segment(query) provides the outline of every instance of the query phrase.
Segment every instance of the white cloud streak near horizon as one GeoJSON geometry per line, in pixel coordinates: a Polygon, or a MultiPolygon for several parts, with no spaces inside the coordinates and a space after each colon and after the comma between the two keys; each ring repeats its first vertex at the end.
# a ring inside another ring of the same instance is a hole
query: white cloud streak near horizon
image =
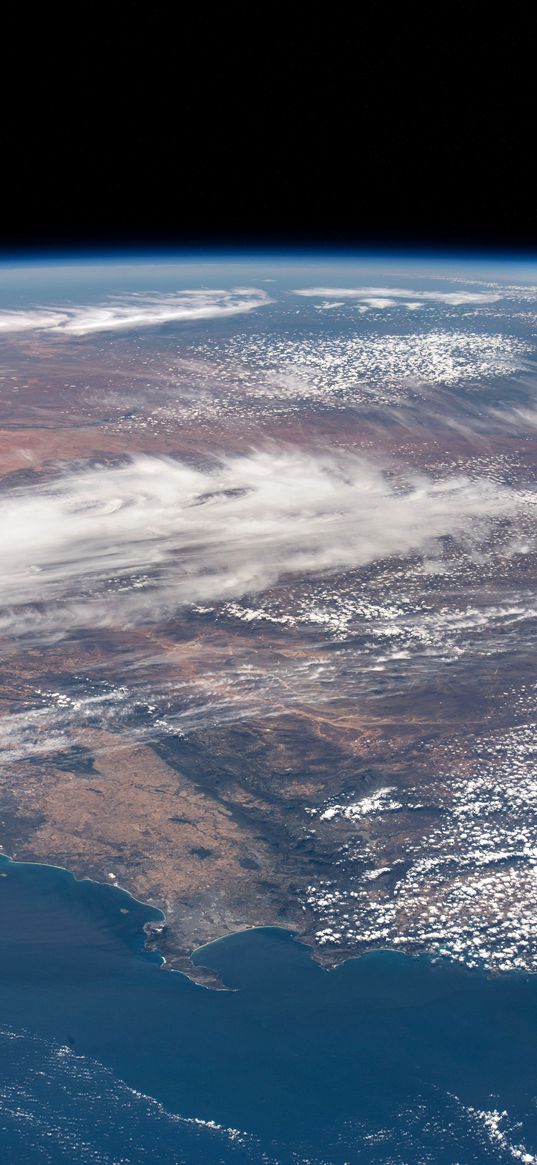
{"type": "Polygon", "coordinates": [[[37,331],[74,336],[82,336],[96,332],[153,326],[175,321],[201,320],[242,314],[270,304],[272,300],[264,290],[253,288],[235,288],[228,290],[198,289],[165,294],[157,293],[137,294],[109,297],[106,301],[94,304],[45,307],[0,311],[0,334],[37,331]]]}
{"type": "Polygon", "coordinates": [[[164,457],[139,456],[119,466],[73,470],[54,480],[4,492],[0,500],[0,526],[2,533],[2,572],[0,582],[0,630],[10,635],[29,634],[61,636],[76,628],[121,627],[170,619],[181,606],[218,602],[265,590],[287,575],[302,577],[353,569],[393,555],[438,552],[437,539],[449,535],[477,543],[495,518],[514,516],[522,505],[519,493],[490,481],[458,476],[435,482],[424,474],[409,473],[395,480],[363,457],[341,452],[305,452],[297,448],[271,447],[243,455],[225,456],[201,469],[164,457]]]}
{"type": "Polygon", "coordinates": [[[453,306],[489,304],[499,301],[502,297],[499,293],[465,291],[461,290],[452,292],[428,291],[419,291],[401,288],[364,286],[354,288],[322,287],[295,289],[293,293],[297,296],[319,298],[330,300],[357,300],[369,307],[383,308],[396,306],[396,301],[413,301],[409,303],[403,303],[404,306],[414,309],[422,302],[433,302],[453,306]]]}

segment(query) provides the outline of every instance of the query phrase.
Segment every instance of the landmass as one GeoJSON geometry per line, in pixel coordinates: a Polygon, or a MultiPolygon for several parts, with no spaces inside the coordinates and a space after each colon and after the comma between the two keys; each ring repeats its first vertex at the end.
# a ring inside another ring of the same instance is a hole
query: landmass
{"type": "Polygon", "coordinates": [[[182,606],[172,616],[35,635],[4,630],[0,682],[5,763],[0,783],[0,826],[3,851],[17,860],[61,864],[80,877],[112,882],[165,913],[163,927],[148,927],[147,942],[163,954],[167,965],[208,986],[219,986],[212,972],[190,961],[193,951],[233,930],[275,925],[291,929],[326,968],[376,946],[430,954],[496,970],[535,970],[537,954],[537,878],[534,678],[536,557],[529,539],[537,461],[537,437],[503,430],[483,436],[430,422],[412,430],[342,406],[325,412],[264,409],[232,416],[175,405],[179,384],[207,374],[201,358],[170,367],[168,354],[151,350],[142,376],[128,340],[103,354],[93,341],[76,340],[76,350],[32,337],[14,340],[5,357],[16,392],[4,395],[0,413],[0,460],[2,493],[30,493],[33,483],[53,481],[66,465],[114,465],[142,453],[198,464],[210,455],[274,443],[396,458],[440,479],[448,466],[526,493],[514,518],[502,515],[471,542],[445,536],[441,552],[388,556],[360,567],[284,576],[261,592],[182,606]]]}

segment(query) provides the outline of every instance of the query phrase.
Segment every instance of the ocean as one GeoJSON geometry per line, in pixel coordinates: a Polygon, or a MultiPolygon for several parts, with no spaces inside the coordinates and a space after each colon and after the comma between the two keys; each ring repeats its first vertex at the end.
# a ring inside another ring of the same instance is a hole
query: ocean
{"type": "Polygon", "coordinates": [[[320,969],[292,935],[277,929],[254,930],[229,937],[204,949],[197,957],[217,970],[231,990],[215,992],[194,985],[181,974],[163,972],[159,956],[144,949],[143,923],[160,915],[117,888],[74,879],[66,870],[0,859],[1,952],[0,957],[0,1153],[9,1164],[136,1165],[143,1162],[224,1164],[235,1161],[287,1165],[386,1165],[390,1163],[454,1165],[498,1161],[537,1162],[537,977],[513,974],[491,977],[453,965],[386,951],[364,955],[329,973],[320,969]]]}

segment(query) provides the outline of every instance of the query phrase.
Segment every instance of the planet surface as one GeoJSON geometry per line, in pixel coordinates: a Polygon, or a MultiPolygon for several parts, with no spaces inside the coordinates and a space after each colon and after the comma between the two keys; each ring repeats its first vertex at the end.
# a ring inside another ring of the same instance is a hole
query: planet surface
{"type": "Polygon", "coordinates": [[[3,926],[0,1017],[7,1075],[0,1092],[0,1141],[13,1162],[263,1161],[289,1163],[536,1161],[537,754],[537,263],[503,258],[266,256],[142,258],[4,265],[0,293],[1,736],[0,821],[3,926]]]}

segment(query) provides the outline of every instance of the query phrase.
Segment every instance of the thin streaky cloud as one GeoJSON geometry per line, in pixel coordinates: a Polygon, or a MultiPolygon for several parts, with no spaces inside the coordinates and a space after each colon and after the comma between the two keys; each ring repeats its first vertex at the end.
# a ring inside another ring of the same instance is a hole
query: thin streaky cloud
{"type": "MultiPolygon", "coordinates": [[[[415,301],[440,303],[451,306],[459,306],[489,304],[499,301],[502,297],[499,293],[491,292],[455,291],[456,292],[422,291],[403,288],[362,286],[354,288],[324,287],[295,289],[293,293],[298,296],[336,300],[358,300],[368,304],[372,301],[376,307],[394,306],[393,301],[413,301],[412,306],[415,307],[415,301]]],[[[407,307],[411,304],[402,304],[407,307]]]]}
{"type": "Polygon", "coordinates": [[[454,476],[438,481],[413,471],[394,476],[360,456],[333,451],[306,453],[295,447],[270,447],[239,456],[222,457],[201,470],[170,458],[139,456],[118,466],[71,471],[51,481],[4,492],[0,507],[3,547],[0,587],[0,629],[9,634],[63,635],[71,628],[149,624],[174,617],[180,607],[228,600],[267,589],[286,576],[320,575],[357,568],[394,555],[429,554],[445,535],[477,543],[496,518],[513,516],[533,499],[488,480],[454,476]]]}
{"type": "Polygon", "coordinates": [[[267,305],[273,302],[265,290],[253,288],[235,288],[230,290],[192,290],[166,294],[149,293],[144,295],[135,293],[119,297],[111,297],[99,303],[86,305],[27,308],[23,310],[5,310],[0,312],[0,334],[35,331],[76,336],[82,336],[96,332],[153,326],[175,321],[201,320],[243,314],[267,305]]]}

